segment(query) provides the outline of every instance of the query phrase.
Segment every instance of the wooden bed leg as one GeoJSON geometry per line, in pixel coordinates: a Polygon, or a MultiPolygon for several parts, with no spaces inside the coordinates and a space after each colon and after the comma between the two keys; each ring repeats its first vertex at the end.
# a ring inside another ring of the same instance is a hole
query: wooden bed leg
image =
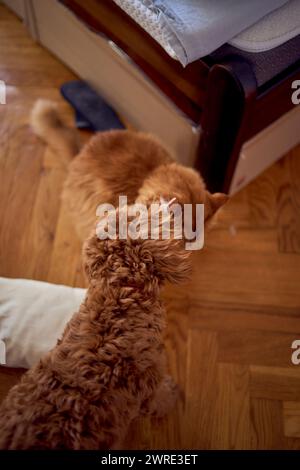
{"type": "Polygon", "coordinates": [[[254,73],[250,65],[239,58],[232,57],[230,60],[213,66],[210,71],[208,78],[208,87],[201,121],[202,133],[199,145],[196,166],[203,176],[209,190],[228,192],[231,181],[241,148],[245,140],[246,131],[251,119],[253,118],[252,111],[257,92],[257,85],[254,73]]]}

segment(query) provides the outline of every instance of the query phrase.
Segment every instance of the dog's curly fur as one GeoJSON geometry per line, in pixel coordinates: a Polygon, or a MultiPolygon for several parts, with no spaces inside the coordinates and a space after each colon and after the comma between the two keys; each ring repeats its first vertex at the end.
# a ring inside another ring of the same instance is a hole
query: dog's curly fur
{"type": "MultiPolygon", "coordinates": [[[[165,323],[164,311],[159,294],[163,281],[179,282],[187,276],[190,267],[189,254],[184,248],[183,240],[100,240],[94,235],[84,244],[84,262],[89,284],[86,299],[68,324],[62,338],[54,349],[21,378],[21,382],[12,389],[0,407],[0,449],[105,449],[118,447],[132,419],[142,413],[165,414],[176,401],[176,386],[166,372],[166,363],[162,335],[165,323]]],[[[84,239],[94,224],[96,206],[103,202],[113,202],[120,193],[128,195],[130,203],[136,201],[148,203],[162,196],[169,200],[175,196],[179,203],[206,203],[206,219],[225,201],[224,195],[210,195],[199,174],[172,161],[169,155],[157,141],[146,135],[127,131],[115,131],[96,135],[73,162],[65,188],[74,209],[79,234],[84,239]]],[[[65,127],[52,104],[38,103],[32,113],[32,124],[36,132],[57,150],[65,152],[72,158],[78,147],[74,132],[65,127]]]]}
{"type": "Polygon", "coordinates": [[[176,401],[176,386],[166,372],[166,363],[162,335],[165,324],[164,311],[159,294],[163,280],[178,282],[187,277],[190,267],[189,252],[185,251],[181,240],[99,240],[94,234],[84,244],[84,265],[89,281],[87,296],[78,313],[73,316],[56,347],[33,368],[23,376],[20,383],[12,388],[0,408],[0,449],[105,449],[118,447],[130,422],[141,413],[156,413],[163,416],[176,401]]]}

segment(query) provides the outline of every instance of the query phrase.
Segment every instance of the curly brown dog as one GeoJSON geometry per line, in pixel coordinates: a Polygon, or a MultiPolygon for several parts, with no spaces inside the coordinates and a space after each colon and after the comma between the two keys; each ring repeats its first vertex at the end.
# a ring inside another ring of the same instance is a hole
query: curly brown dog
{"type": "Polygon", "coordinates": [[[78,313],[74,314],[57,346],[23,376],[19,384],[12,388],[0,408],[0,449],[105,449],[118,447],[131,421],[141,413],[155,413],[162,416],[174,405],[177,393],[176,386],[166,371],[166,362],[162,336],[165,324],[165,312],[160,300],[160,288],[164,280],[179,282],[188,276],[190,267],[189,252],[185,251],[182,240],[131,240],[100,240],[95,234],[85,242],[83,252],[85,270],[90,281],[87,295],[78,313]]]}

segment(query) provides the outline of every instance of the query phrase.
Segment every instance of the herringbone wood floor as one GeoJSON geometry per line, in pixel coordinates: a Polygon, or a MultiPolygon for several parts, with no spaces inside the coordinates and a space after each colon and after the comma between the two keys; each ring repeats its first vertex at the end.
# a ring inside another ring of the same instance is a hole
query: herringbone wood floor
{"type": "MultiPolygon", "coordinates": [[[[182,397],[173,413],[164,420],[145,419],[132,425],[125,447],[137,448],[266,449],[300,449],[300,368],[291,364],[291,342],[300,338],[300,146],[287,155],[231,200],[219,218],[218,224],[207,239],[205,249],[194,256],[194,273],[191,282],[178,288],[167,287],[165,294],[169,322],[166,340],[171,370],[181,386],[182,397]]],[[[78,286],[84,285],[80,259],[80,244],[60,200],[60,192],[66,173],[65,164],[35,137],[28,126],[29,110],[37,97],[54,98],[71,120],[70,111],[59,96],[58,87],[62,82],[73,78],[72,73],[51,55],[33,42],[18,19],[0,5],[0,78],[8,84],[7,106],[0,106],[0,221],[0,276],[30,278],[78,286]]],[[[21,371],[1,368],[0,381],[1,397],[17,381],[21,371]]]]}

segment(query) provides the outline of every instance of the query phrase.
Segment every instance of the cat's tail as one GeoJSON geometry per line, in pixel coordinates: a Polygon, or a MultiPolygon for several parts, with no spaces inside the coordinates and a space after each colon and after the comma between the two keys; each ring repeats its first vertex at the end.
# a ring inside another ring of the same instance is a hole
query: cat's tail
{"type": "Polygon", "coordinates": [[[30,123],[32,128],[36,135],[37,135],[47,143],[52,149],[56,151],[64,157],[70,159],[74,157],[80,150],[80,144],[78,132],[75,128],[68,127],[63,121],[57,109],[55,102],[43,99],[39,99],[35,103],[31,112],[30,123]]]}

